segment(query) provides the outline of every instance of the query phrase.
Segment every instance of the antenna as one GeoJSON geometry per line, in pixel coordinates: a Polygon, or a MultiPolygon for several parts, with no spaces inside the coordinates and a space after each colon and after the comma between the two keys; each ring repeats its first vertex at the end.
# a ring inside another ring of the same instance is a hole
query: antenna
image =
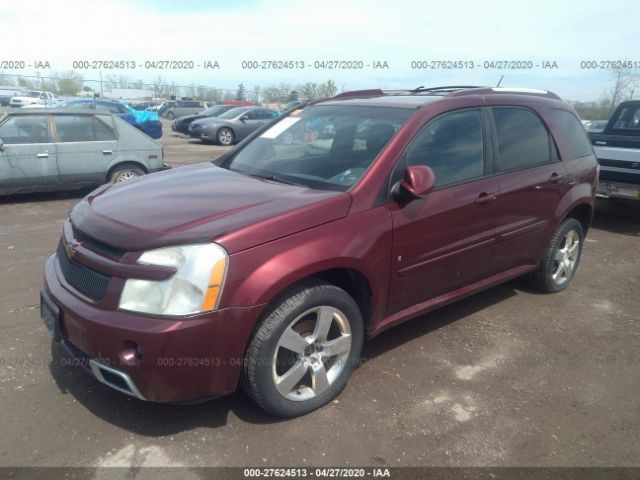
{"type": "Polygon", "coordinates": [[[504,77],[504,76],[503,74],[500,78],[499,82],[497,83],[496,87],[499,87],[504,77]]]}

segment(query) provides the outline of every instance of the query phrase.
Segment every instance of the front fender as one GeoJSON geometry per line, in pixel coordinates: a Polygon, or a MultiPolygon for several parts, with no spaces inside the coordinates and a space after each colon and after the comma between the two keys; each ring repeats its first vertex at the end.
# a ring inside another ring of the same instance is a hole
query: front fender
{"type": "Polygon", "coordinates": [[[358,271],[367,279],[372,293],[373,311],[372,326],[382,319],[386,310],[391,258],[392,231],[391,216],[387,207],[383,206],[372,210],[349,216],[231,255],[229,262],[228,275],[221,299],[221,306],[249,306],[269,303],[280,293],[303,279],[328,270],[337,269],[350,269],[358,271]]]}

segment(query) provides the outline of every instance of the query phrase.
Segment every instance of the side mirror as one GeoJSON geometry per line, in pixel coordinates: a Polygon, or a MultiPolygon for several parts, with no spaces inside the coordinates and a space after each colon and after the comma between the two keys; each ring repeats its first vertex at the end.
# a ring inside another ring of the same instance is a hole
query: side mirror
{"type": "Polygon", "coordinates": [[[0,152],[3,152],[5,150],[3,141],[4,140],[0,139],[0,152]]]}
{"type": "Polygon", "coordinates": [[[240,121],[245,122],[248,118],[248,116],[246,115],[244,115],[240,117],[240,121]]]}
{"type": "Polygon", "coordinates": [[[427,194],[433,190],[436,180],[434,172],[430,167],[422,165],[415,165],[413,166],[406,166],[404,173],[404,179],[397,183],[396,191],[401,191],[413,198],[418,198],[427,194]]]}

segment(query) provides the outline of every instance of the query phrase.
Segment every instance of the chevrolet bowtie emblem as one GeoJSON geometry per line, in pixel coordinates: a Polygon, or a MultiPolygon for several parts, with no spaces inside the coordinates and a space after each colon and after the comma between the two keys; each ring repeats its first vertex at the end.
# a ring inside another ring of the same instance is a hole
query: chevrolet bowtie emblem
{"type": "Polygon", "coordinates": [[[77,252],[77,247],[81,246],[81,243],[74,241],[73,242],[73,243],[65,241],[64,244],[64,248],[66,253],[69,258],[74,258],[77,252]]]}

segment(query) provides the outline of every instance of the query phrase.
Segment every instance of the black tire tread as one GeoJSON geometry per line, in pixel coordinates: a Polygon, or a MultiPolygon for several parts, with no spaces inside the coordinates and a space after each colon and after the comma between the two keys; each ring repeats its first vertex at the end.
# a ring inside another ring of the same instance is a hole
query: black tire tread
{"type": "Polygon", "coordinates": [[[309,279],[300,283],[278,295],[264,313],[261,321],[251,340],[244,357],[243,366],[240,381],[242,387],[245,391],[258,405],[271,414],[278,416],[283,416],[281,412],[273,410],[258,385],[257,361],[260,357],[260,350],[265,343],[270,340],[275,329],[279,327],[283,318],[287,316],[288,312],[304,303],[306,298],[314,291],[321,290],[333,293],[337,291],[348,296],[347,292],[336,286],[319,280],[309,279]]]}
{"type": "MultiPolygon", "coordinates": [[[[534,271],[530,274],[530,282],[536,289],[549,293],[561,291],[567,287],[572,282],[570,281],[564,286],[560,288],[553,284],[549,276],[549,267],[556,250],[558,242],[561,236],[564,235],[569,225],[576,228],[580,235],[581,244],[584,239],[584,234],[582,226],[580,222],[573,218],[566,218],[558,227],[554,233],[547,247],[539,268],[534,271]]],[[[576,265],[576,270],[579,265],[576,265]]],[[[578,263],[580,258],[579,256],[578,263]]]]}

